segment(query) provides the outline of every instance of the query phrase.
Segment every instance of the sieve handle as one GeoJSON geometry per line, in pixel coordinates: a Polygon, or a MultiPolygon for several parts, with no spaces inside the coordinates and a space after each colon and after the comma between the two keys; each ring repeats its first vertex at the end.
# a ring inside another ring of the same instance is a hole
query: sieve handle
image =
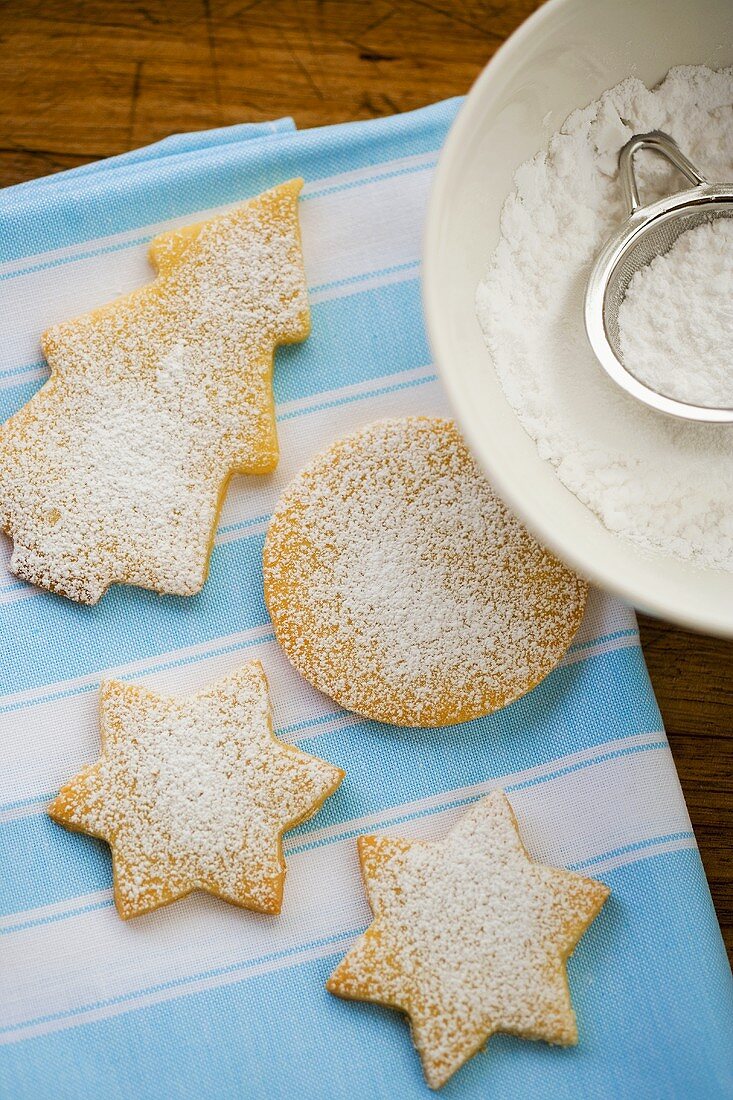
{"type": "Polygon", "coordinates": [[[663,156],[673,165],[694,185],[706,184],[708,181],[682,152],[673,138],[662,131],[652,131],[647,133],[634,135],[621,150],[619,156],[619,169],[624,195],[631,215],[641,206],[638,185],[633,166],[635,154],[642,149],[649,149],[663,156]]]}

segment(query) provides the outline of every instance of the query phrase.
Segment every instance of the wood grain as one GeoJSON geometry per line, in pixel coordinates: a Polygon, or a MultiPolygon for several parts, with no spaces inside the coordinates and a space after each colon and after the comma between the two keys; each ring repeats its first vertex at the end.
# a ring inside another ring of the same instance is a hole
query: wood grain
{"type": "MultiPolygon", "coordinates": [[[[394,113],[465,92],[495,49],[538,5],[532,0],[374,0],[146,0],[0,0],[0,187],[134,148],[173,132],[292,115],[300,128],[394,113]]],[[[702,637],[641,616],[642,641],[728,946],[733,956],[733,643],[702,637]]]]}

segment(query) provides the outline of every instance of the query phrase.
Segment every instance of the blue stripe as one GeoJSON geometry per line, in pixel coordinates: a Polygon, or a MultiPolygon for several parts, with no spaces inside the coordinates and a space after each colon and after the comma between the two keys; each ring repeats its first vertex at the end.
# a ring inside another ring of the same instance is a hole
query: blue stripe
{"type": "Polygon", "coordinates": [[[665,739],[654,742],[632,746],[607,752],[591,760],[577,761],[571,764],[563,766],[544,776],[537,776],[526,779],[507,786],[506,790],[510,793],[531,788],[549,780],[558,779],[585,769],[591,765],[608,761],[623,756],[633,755],[653,750],[668,749],[668,743],[665,739]]]}
{"type": "MultiPolygon", "coordinates": [[[[0,272],[0,282],[13,280],[19,277],[66,265],[72,262],[79,261],[130,249],[150,242],[153,238],[153,234],[147,234],[132,239],[110,244],[79,252],[72,256],[58,257],[37,262],[21,269],[4,272],[0,272]]],[[[22,370],[29,368],[18,368],[22,370]]]]}
{"type": "Polygon", "coordinates": [[[62,176],[53,187],[15,187],[0,194],[0,262],[6,262],[134,229],[244,199],[286,179],[301,175],[310,182],[405,157],[437,151],[460,103],[456,99],[421,110],[390,118],[295,132],[284,141],[274,138],[228,144],[209,149],[204,157],[188,153],[148,160],[143,174],[137,164],[120,165],[114,171],[62,176]]]}
{"type": "MultiPolygon", "coordinates": [[[[41,917],[19,920],[17,923],[0,928],[0,936],[26,931],[35,927],[52,924],[92,912],[110,908],[115,904],[113,898],[109,897],[98,901],[82,905],[53,914],[47,914],[41,917]]],[[[4,1030],[0,1027],[0,1033],[4,1030]]]]}
{"type": "MultiPolygon", "coordinates": [[[[551,762],[578,750],[577,728],[584,730],[583,747],[590,747],[645,731],[661,729],[661,719],[651,694],[618,700],[615,684],[637,680],[645,668],[639,648],[628,648],[558,668],[531,693],[495,714],[444,730],[399,729],[355,717],[351,726],[314,733],[298,742],[300,747],[344,768],[347,777],[316,817],[289,835],[305,839],[312,830],[337,826],[416,801],[551,762]],[[380,782],[374,783],[375,761],[380,761],[380,782]]],[[[9,820],[0,829],[0,861],[15,868],[12,876],[0,876],[0,914],[11,914],[85,895],[111,886],[110,863],[106,847],[91,838],[64,830],[40,813],[9,820]]],[[[656,747],[667,745],[660,734],[656,747]]]]}
{"type": "Polygon", "coordinates": [[[251,518],[226,525],[220,526],[217,531],[219,535],[236,531],[242,530],[268,522],[270,518],[270,513],[265,513],[251,518]]]}
{"type": "Polygon", "coordinates": [[[613,849],[601,855],[567,865],[570,869],[579,871],[588,869],[607,860],[623,855],[641,852],[651,847],[680,841],[695,840],[694,833],[690,830],[684,830],[643,840],[613,849]]]}
{"type": "Polygon", "coordinates": [[[615,640],[628,637],[638,637],[639,631],[637,627],[620,630],[613,632],[602,637],[572,644],[569,649],[570,653],[580,652],[585,649],[593,647],[603,642],[615,640]]]}
{"type": "MultiPolygon", "coordinates": [[[[40,389],[47,379],[47,371],[43,376],[21,381],[19,384],[0,388],[0,424],[5,421],[22,407],[40,389]]],[[[24,367],[23,373],[27,373],[24,367]]]]}
{"type": "Polygon", "coordinates": [[[421,261],[418,259],[347,277],[310,287],[308,292],[312,294],[343,287],[356,285],[371,279],[384,277],[402,272],[413,271],[419,269],[421,265],[421,261]]]}
{"type": "Polygon", "coordinates": [[[0,805],[0,813],[32,806],[34,807],[38,805],[39,801],[49,801],[57,793],[55,792],[43,792],[42,794],[29,796],[0,805]]]}
{"type": "MultiPolygon", "coordinates": [[[[241,639],[221,646],[215,646],[207,650],[205,654],[191,654],[152,664],[134,672],[120,673],[119,678],[123,680],[136,680],[142,676],[191,664],[203,659],[241,651],[275,641],[275,635],[270,632],[265,632],[254,638],[241,639]]],[[[31,706],[98,691],[102,679],[64,689],[54,690],[34,697],[32,701],[18,701],[0,706],[0,713],[8,713],[27,708],[31,706]]]]}
{"type": "MultiPolygon", "coordinates": [[[[435,382],[439,379],[437,374],[428,374],[421,377],[378,387],[367,391],[361,391],[357,394],[352,394],[323,401],[308,407],[307,412],[312,414],[326,409],[338,407],[351,403],[406,390],[435,382]]],[[[289,420],[303,415],[307,410],[294,410],[277,415],[278,422],[289,420]]]]}
{"type": "Polygon", "coordinates": [[[0,594],[18,590],[22,590],[30,587],[24,582],[19,580],[17,581],[10,581],[0,585],[0,594]]]}
{"type": "MultiPolygon", "coordinates": [[[[405,166],[398,169],[393,169],[371,175],[366,182],[371,183],[434,169],[437,164],[438,151],[435,149],[435,159],[415,165],[405,166]]],[[[335,193],[364,186],[365,180],[352,180],[331,185],[310,192],[303,196],[304,200],[323,197],[335,193]]]]}
{"type": "MultiPolygon", "coordinates": [[[[325,993],[323,983],[344,950],[335,946],[332,956],[300,963],[295,953],[289,968],[194,992],[157,1004],[72,1028],[0,1047],[0,1092],[24,1100],[50,1095],[59,1100],[103,1095],[111,1100],[160,1098],[162,1081],[167,1096],[206,1096],[217,1100],[244,1095],[249,1100],[298,1095],[303,1100],[423,1100],[428,1096],[404,1019],[397,1013],[374,1006],[341,1001],[325,993]]],[[[569,963],[569,978],[580,1029],[579,1047],[565,1049],[503,1037],[491,1038],[486,1053],[475,1057],[442,1093],[468,1100],[577,1100],[578,1096],[635,1100],[674,1097],[699,1100],[733,1095],[733,1045],[724,1022],[733,1019],[733,985],[698,854],[689,850],[659,855],[603,875],[613,891],[608,904],[581,941],[569,963]]]]}
{"type": "Polygon", "coordinates": [[[47,365],[45,360],[41,358],[31,363],[0,370],[0,379],[28,373],[32,371],[47,370],[47,365]]]}

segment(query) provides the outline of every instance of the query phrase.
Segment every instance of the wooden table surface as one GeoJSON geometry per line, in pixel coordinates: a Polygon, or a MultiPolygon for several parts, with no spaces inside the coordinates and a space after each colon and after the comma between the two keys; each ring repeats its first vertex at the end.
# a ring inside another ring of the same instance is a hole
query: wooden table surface
{"type": "MultiPolygon", "coordinates": [[[[128,150],[175,132],[292,115],[300,128],[406,111],[465,91],[498,46],[538,5],[527,0],[251,0],[0,0],[0,187],[128,150]]],[[[733,643],[696,635],[641,616],[643,646],[729,950],[733,955],[733,643]]]]}

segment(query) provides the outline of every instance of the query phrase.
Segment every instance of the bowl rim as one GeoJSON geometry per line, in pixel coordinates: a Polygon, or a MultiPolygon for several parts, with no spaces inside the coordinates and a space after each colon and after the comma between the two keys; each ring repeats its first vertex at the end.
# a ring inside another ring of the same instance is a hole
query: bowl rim
{"type": "Polygon", "coordinates": [[[578,0],[547,0],[544,4],[527,18],[502,44],[492,56],[467,93],[440,152],[430,192],[423,241],[422,300],[428,339],[449,402],[470,449],[502,498],[543,544],[592,583],[623,598],[636,608],[693,630],[722,637],[733,637],[733,613],[726,614],[724,606],[700,611],[681,589],[679,602],[674,604],[661,593],[651,590],[640,591],[639,583],[627,579],[623,573],[593,559],[592,555],[577,551],[571,540],[564,540],[551,525],[526,509],[522,500],[502,471],[489,467],[483,442],[485,436],[480,413],[465,397],[458,378],[448,367],[451,360],[450,337],[441,321],[439,262],[440,212],[448,204],[448,191],[453,162],[483,107],[484,92],[500,67],[547,21],[555,18],[560,10],[574,5],[578,0]]]}

